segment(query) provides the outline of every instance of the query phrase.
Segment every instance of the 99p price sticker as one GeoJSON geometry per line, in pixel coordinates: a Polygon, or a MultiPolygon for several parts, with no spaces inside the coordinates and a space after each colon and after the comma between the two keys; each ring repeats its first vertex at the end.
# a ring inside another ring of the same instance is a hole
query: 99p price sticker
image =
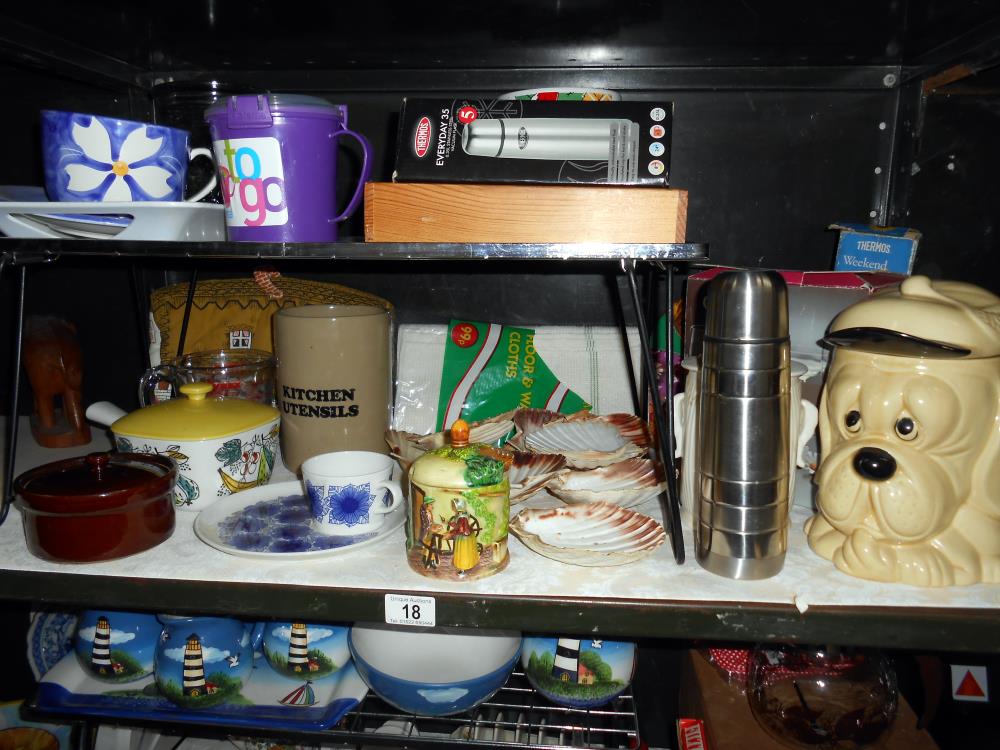
{"type": "Polygon", "coordinates": [[[385,620],[386,624],[406,625],[420,627],[433,627],[436,621],[435,606],[435,599],[431,597],[422,597],[400,594],[385,594],[385,620]]]}

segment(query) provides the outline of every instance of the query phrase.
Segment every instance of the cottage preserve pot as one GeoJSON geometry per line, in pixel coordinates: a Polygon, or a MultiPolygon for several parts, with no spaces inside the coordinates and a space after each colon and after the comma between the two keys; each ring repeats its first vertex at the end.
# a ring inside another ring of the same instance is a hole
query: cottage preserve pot
{"type": "Polygon", "coordinates": [[[95,453],[87,456],[47,464],[28,471],[17,478],[14,485],[28,548],[35,556],[58,562],[91,562],[116,559],[144,551],[168,539],[174,530],[175,520],[172,493],[178,471],[175,463],[167,457],[120,453],[95,453]]]}
{"type": "Polygon", "coordinates": [[[88,418],[111,427],[119,451],[163,455],[176,460],[180,471],[174,493],[174,502],[179,509],[201,511],[217,498],[265,484],[269,481],[276,458],[279,426],[279,411],[273,407],[242,399],[206,399],[213,387],[210,383],[193,383],[180,386],[182,397],[146,407],[128,414],[107,402],[99,402],[86,409],[88,418]]]}
{"type": "Polygon", "coordinates": [[[469,425],[463,420],[456,420],[451,430],[451,444],[428,452],[416,460],[410,468],[410,495],[407,524],[407,557],[411,568],[425,576],[453,580],[467,580],[481,578],[503,570],[509,561],[507,544],[510,488],[507,473],[506,455],[495,448],[482,444],[469,444],[469,425]]]}

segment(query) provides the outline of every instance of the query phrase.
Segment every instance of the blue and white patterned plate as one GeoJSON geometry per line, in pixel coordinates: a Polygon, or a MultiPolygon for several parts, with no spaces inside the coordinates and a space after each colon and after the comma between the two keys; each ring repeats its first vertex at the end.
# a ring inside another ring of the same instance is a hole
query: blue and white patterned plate
{"type": "Polygon", "coordinates": [[[73,648],[73,640],[77,619],[77,614],[53,612],[33,612],[27,635],[27,659],[36,680],[40,680],[42,676],[73,648]]]}
{"type": "Polygon", "coordinates": [[[199,514],[194,523],[194,531],[203,542],[221,551],[237,556],[275,560],[301,560],[340,555],[383,541],[405,522],[406,508],[404,504],[387,514],[381,528],[376,532],[353,536],[330,536],[318,533],[311,526],[310,502],[300,481],[291,481],[261,486],[217,500],[199,514]]]}

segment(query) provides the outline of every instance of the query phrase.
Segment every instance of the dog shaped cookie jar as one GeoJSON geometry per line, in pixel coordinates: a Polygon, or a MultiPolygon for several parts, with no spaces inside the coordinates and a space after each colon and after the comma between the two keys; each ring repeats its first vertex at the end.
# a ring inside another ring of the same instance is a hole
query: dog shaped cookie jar
{"type": "Polygon", "coordinates": [[[816,475],[818,512],[805,526],[810,547],[846,573],[863,578],[925,586],[965,585],[980,582],[1000,582],[1000,298],[979,287],[959,282],[935,281],[916,275],[843,311],[832,323],[824,342],[834,350],[818,411],[822,458],[816,475]]]}

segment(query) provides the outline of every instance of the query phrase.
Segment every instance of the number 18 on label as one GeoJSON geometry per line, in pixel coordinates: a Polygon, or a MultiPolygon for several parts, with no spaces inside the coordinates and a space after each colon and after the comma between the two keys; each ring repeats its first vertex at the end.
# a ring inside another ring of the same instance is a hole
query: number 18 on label
{"type": "Polygon", "coordinates": [[[389,624],[405,625],[423,627],[433,627],[435,623],[435,599],[431,597],[422,597],[400,594],[385,594],[385,622],[389,624]]]}

